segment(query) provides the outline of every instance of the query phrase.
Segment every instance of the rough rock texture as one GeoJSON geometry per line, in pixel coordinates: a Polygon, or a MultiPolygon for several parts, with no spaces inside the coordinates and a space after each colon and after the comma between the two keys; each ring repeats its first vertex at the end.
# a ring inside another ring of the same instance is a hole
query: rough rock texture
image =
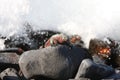
{"type": "Polygon", "coordinates": [[[5,52],[7,53],[0,53],[0,72],[6,69],[7,68],[12,68],[19,69],[18,63],[19,59],[19,56],[15,53],[9,53],[5,52]]]}
{"type": "Polygon", "coordinates": [[[20,80],[17,74],[17,71],[15,69],[11,68],[7,68],[7,69],[0,73],[0,78],[3,80],[20,80]]]}
{"type": "Polygon", "coordinates": [[[7,53],[0,53],[0,63],[5,63],[18,64],[19,56],[15,53],[11,53],[7,52],[9,53],[5,52],[7,53]]]}
{"type": "Polygon", "coordinates": [[[78,79],[68,79],[71,80],[92,80],[88,78],[80,78],[78,79]]]}
{"type": "MultiPolygon", "coordinates": [[[[79,68],[78,72],[75,78],[75,79],[79,79],[81,77],[86,78],[90,78],[92,80],[99,80],[105,78],[114,74],[115,74],[115,70],[111,67],[106,65],[100,64],[95,64],[92,60],[88,59],[84,59],[81,64],[79,68]]],[[[111,76],[110,80],[112,78],[111,76]]]]}
{"type": "Polygon", "coordinates": [[[74,77],[75,76],[77,71],[80,64],[83,59],[91,57],[88,54],[87,50],[83,49],[84,48],[72,47],[72,49],[67,46],[57,46],[55,47],[49,47],[38,50],[34,50],[28,51],[22,54],[20,58],[19,63],[21,69],[23,73],[26,78],[29,78],[37,76],[42,76],[54,79],[61,80],[67,80],[74,77]]]}
{"type": "MultiPolygon", "coordinates": [[[[4,43],[6,48],[16,48],[14,47],[19,48],[20,48],[24,50],[25,51],[27,51],[33,49],[39,49],[40,46],[44,45],[44,44],[51,36],[55,34],[60,33],[60,32],[53,31],[49,30],[33,30],[32,26],[29,24],[25,24],[24,30],[23,33],[20,33],[23,35],[15,34],[11,36],[7,37],[6,38],[4,43]]],[[[1,37],[0,37],[0,38],[4,39],[1,37]]]]}
{"type": "Polygon", "coordinates": [[[105,78],[108,79],[120,80],[120,70],[117,70],[116,68],[116,73],[112,75],[111,75],[108,77],[105,78]]]}

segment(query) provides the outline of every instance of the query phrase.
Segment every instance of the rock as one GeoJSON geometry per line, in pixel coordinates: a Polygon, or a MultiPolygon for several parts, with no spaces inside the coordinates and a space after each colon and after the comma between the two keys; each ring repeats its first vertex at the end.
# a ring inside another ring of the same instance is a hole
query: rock
{"type": "Polygon", "coordinates": [[[71,80],[92,80],[88,78],[80,78],[78,79],[68,79],[71,80]]]}
{"type": "Polygon", "coordinates": [[[91,55],[98,54],[100,50],[100,48],[106,48],[108,45],[103,41],[99,39],[91,39],[89,43],[89,51],[91,55]]]}
{"type": "MultiPolygon", "coordinates": [[[[117,80],[117,79],[101,79],[101,80],[117,80]]],[[[119,79],[118,79],[119,80],[119,79]]]]}
{"type": "Polygon", "coordinates": [[[15,53],[5,52],[7,53],[2,52],[4,53],[0,53],[0,63],[5,63],[18,64],[19,56],[15,53]]]}
{"type": "Polygon", "coordinates": [[[113,74],[105,78],[105,79],[109,79],[120,80],[120,70],[117,70],[116,68],[116,73],[113,74]]]}
{"type": "Polygon", "coordinates": [[[12,68],[8,68],[6,69],[0,73],[0,78],[3,80],[27,80],[23,75],[19,74],[19,71],[15,70],[17,69],[12,68]]]}
{"type": "Polygon", "coordinates": [[[79,79],[81,77],[86,78],[90,78],[92,80],[98,80],[103,79],[115,73],[115,70],[111,67],[106,65],[100,64],[95,64],[92,60],[88,59],[84,59],[86,60],[83,60],[80,66],[77,74],[75,78],[75,79],[79,79]]]}
{"type": "Polygon", "coordinates": [[[0,73],[0,76],[2,80],[20,80],[17,75],[16,73],[18,72],[14,69],[12,68],[7,68],[7,69],[0,73]]]}
{"type": "Polygon", "coordinates": [[[31,50],[34,49],[39,49],[39,47],[43,45],[51,36],[55,34],[60,33],[60,32],[53,31],[49,30],[33,30],[32,26],[28,23],[23,26],[25,26],[24,29],[23,33],[20,34],[22,35],[17,34],[11,35],[13,36],[6,37],[4,44],[5,44],[5,48],[16,48],[14,47],[19,48],[20,48],[24,50],[25,51],[31,50]]]}
{"type": "Polygon", "coordinates": [[[19,56],[15,53],[12,53],[7,52],[3,53],[0,53],[0,72],[6,69],[7,68],[12,68],[19,69],[18,60],[19,60],[19,56]]]}
{"type": "Polygon", "coordinates": [[[38,50],[33,50],[25,52],[21,55],[19,62],[20,68],[21,69],[23,73],[26,78],[29,78],[37,76],[43,76],[49,78],[60,80],[67,80],[74,77],[79,67],[79,66],[83,59],[87,58],[91,58],[90,57],[88,54],[87,50],[86,50],[82,48],[74,47],[71,49],[67,46],[60,46],[62,45],[54,47],[49,47],[38,50]]]}

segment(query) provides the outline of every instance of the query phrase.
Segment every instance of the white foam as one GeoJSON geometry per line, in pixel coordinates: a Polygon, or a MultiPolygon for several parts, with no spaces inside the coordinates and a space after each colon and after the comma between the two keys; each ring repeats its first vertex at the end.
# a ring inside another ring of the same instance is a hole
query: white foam
{"type": "Polygon", "coordinates": [[[23,31],[21,30],[22,25],[21,24],[26,21],[31,23],[36,26],[32,27],[35,29],[52,29],[61,31],[72,34],[77,34],[82,35],[83,39],[86,41],[87,45],[88,43],[91,38],[98,37],[102,37],[109,36],[113,38],[118,39],[120,40],[119,34],[120,26],[120,4],[119,6],[120,0],[0,0],[0,32],[8,35],[12,32],[13,33],[18,33],[18,31],[23,31]]]}
{"type": "Polygon", "coordinates": [[[5,48],[4,41],[3,39],[0,39],[0,50],[5,48]]]}

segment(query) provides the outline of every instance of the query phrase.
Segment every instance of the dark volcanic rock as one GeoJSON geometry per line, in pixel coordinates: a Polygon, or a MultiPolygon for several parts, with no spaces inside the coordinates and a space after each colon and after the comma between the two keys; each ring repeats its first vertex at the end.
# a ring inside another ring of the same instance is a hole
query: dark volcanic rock
{"type": "Polygon", "coordinates": [[[20,58],[19,63],[21,69],[23,73],[26,78],[29,78],[37,76],[43,76],[49,78],[60,80],[67,80],[74,77],[82,60],[86,58],[87,58],[91,57],[89,56],[87,51],[86,50],[82,48],[74,47],[71,49],[67,46],[58,46],[54,47],[49,47],[38,50],[34,50],[23,53],[20,58]]]}
{"type": "Polygon", "coordinates": [[[92,80],[88,78],[80,78],[78,79],[68,79],[71,80],[92,80]]]}
{"type": "Polygon", "coordinates": [[[97,64],[93,62],[93,61],[89,59],[84,59],[86,60],[83,60],[80,66],[77,74],[75,78],[78,79],[81,77],[86,78],[90,78],[92,80],[100,80],[107,77],[113,75],[111,74],[115,74],[115,70],[111,67],[106,65],[101,64],[97,64]]]}
{"type": "MultiPolygon", "coordinates": [[[[7,37],[6,38],[4,43],[6,48],[15,48],[15,47],[23,49],[25,51],[34,49],[38,49],[40,46],[44,45],[45,42],[53,35],[57,33],[61,33],[59,32],[48,30],[33,30],[31,25],[30,24],[26,24],[24,28],[23,33],[22,32],[20,36],[20,34],[15,34],[11,36],[7,37]]],[[[3,39],[1,36],[0,38],[3,39]]]]}

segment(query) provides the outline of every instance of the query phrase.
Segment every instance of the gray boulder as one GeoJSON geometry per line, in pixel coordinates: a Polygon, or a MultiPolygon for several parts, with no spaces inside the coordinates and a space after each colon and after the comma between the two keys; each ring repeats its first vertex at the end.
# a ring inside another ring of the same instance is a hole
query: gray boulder
{"type": "Polygon", "coordinates": [[[0,74],[0,78],[3,80],[20,80],[19,76],[17,75],[17,71],[15,69],[11,68],[7,68],[7,69],[1,72],[0,74]]]}
{"type": "Polygon", "coordinates": [[[19,60],[19,55],[15,54],[17,53],[9,52],[2,52],[4,53],[0,53],[0,72],[6,69],[7,68],[14,68],[18,70],[19,68],[18,62],[19,60]]]}
{"type": "Polygon", "coordinates": [[[2,52],[4,53],[0,53],[0,63],[7,63],[14,64],[18,64],[19,56],[20,55],[15,54],[17,53],[11,52],[12,53],[8,52],[2,52]]]}
{"type": "Polygon", "coordinates": [[[84,48],[73,47],[71,48],[67,46],[60,46],[62,45],[54,47],[49,47],[37,50],[33,50],[25,52],[21,55],[19,62],[20,68],[21,69],[23,73],[26,78],[31,78],[37,76],[43,76],[49,78],[60,80],[67,80],[74,77],[75,76],[80,64],[81,63],[83,59],[87,58],[91,58],[90,57],[87,51],[88,50],[82,49],[84,48]]]}
{"type": "MultiPolygon", "coordinates": [[[[105,79],[105,78],[114,74],[115,74],[115,70],[111,67],[106,65],[101,64],[97,64],[92,61],[93,60],[88,59],[84,59],[81,64],[79,68],[78,72],[75,78],[76,79],[78,79],[82,77],[85,78],[90,78],[92,80],[98,80],[105,79]]],[[[110,78],[108,79],[110,79],[114,78],[112,77],[110,78]]]]}

